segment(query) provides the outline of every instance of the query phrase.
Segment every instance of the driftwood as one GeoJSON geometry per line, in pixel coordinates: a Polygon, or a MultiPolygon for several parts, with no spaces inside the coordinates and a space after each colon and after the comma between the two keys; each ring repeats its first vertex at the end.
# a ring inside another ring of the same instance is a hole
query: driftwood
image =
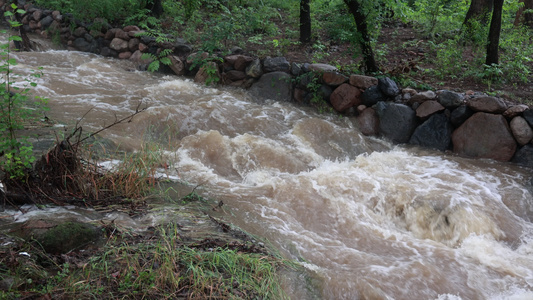
{"type": "Polygon", "coordinates": [[[83,142],[107,129],[119,124],[132,121],[133,117],[146,109],[139,104],[135,112],[121,119],[115,118],[114,122],[82,138],[82,128],[78,120],[72,133],[62,140],[57,142],[55,146],[44,154],[34,165],[33,169],[27,171],[26,176],[21,179],[10,179],[7,174],[0,180],[5,188],[0,191],[0,199],[4,199],[2,203],[12,205],[53,203],[57,205],[70,204],[76,204],[91,205],[90,195],[85,194],[83,190],[91,190],[86,187],[94,183],[88,173],[93,172],[92,176],[101,176],[93,173],[96,168],[88,168],[89,163],[82,160],[79,153],[79,149],[83,142]]]}

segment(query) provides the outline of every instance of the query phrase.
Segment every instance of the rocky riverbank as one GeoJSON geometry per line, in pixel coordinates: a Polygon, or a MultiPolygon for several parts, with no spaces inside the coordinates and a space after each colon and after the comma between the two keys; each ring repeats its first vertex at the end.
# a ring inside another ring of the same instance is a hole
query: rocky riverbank
{"type": "MultiPolygon", "coordinates": [[[[169,69],[177,75],[193,77],[199,83],[218,83],[248,89],[255,97],[283,101],[292,101],[303,104],[320,105],[324,103],[338,113],[355,118],[362,133],[371,136],[379,136],[400,144],[406,143],[445,151],[450,150],[460,155],[476,158],[487,158],[502,161],[509,161],[528,166],[533,166],[533,129],[533,113],[527,105],[506,102],[499,98],[472,91],[460,93],[445,90],[433,91],[419,91],[406,87],[401,89],[394,81],[386,77],[377,78],[354,74],[342,74],[336,66],[298,62],[290,62],[283,57],[273,57],[260,58],[247,55],[244,50],[236,47],[231,50],[231,54],[197,52],[181,38],[160,38],[145,33],[136,26],[132,25],[120,28],[114,28],[103,20],[95,20],[90,24],[80,22],[58,12],[38,9],[27,3],[25,7],[27,12],[22,19],[25,29],[54,39],[71,49],[135,61],[141,69],[145,70],[153,60],[145,60],[140,57],[145,53],[151,53],[153,58],[162,59],[161,54],[168,52],[169,69]]],[[[5,10],[8,6],[0,0],[0,6],[5,10]]]]}

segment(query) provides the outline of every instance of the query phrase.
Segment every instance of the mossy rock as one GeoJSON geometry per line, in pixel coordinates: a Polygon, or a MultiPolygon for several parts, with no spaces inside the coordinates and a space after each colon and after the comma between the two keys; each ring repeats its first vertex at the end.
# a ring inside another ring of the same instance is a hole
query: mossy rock
{"type": "Polygon", "coordinates": [[[51,228],[42,234],[33,238],[43,247],[43,249],[49,253],[66,253],[75,249],[79,249],[96,242],[101,238],[101,230],[97,227],[86,223],[70,222],[66,222],[51,228]]]}

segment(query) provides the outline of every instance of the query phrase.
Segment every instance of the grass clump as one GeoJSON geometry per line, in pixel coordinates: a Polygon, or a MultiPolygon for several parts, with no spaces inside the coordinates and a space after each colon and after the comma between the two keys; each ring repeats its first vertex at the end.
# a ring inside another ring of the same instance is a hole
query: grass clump
{"type": "Polygon", "coordinates": [[[153,235],[140,236],[132,234],[115,235],[117,231],[113,230],[106,245],[95,253],[73,252],[60,256],[51,256],[25,242],[17,241],[18,246],[0,250],[0,282],[0,298],[7,299],[44,296],[56,299],[80,298],[93,299],[234,299],[287,299],[282,289],[277,271],[285,265],[282,259],[265,253],[262,249],[248,242],[233,242],[225,244],[218,240],[204,240],[198,243],[185,243],[180,236],[178,225],[160,226],[153,235]],[[32,253],[31,257],[19,254],[23,250],[32,253]]]}

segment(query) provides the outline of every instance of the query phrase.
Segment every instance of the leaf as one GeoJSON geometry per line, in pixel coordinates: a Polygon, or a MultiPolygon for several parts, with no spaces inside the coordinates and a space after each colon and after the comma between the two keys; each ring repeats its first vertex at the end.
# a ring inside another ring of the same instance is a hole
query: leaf
{"type": "Polygon", "coordinates": [[[159,69],[160,65],[159,61],[157,60],[156,60],[151,63],[150,63],[148,67],[148,71],[153,72],[157,71],[159,69]]]}
{"type": "Polygon", "coordinates": [[[160,59],[160,62],[165,65],[170,65],[171,63],[171,62],[170,58],[166,57],[164,57],[160,59]]]}
{"type": "Polygon", "coordinates": [[[22,40],[23,39],[19,36],[11,36],[10,38],[9,36],[9,41],[17,41],[21,42],[22,40]]]}

